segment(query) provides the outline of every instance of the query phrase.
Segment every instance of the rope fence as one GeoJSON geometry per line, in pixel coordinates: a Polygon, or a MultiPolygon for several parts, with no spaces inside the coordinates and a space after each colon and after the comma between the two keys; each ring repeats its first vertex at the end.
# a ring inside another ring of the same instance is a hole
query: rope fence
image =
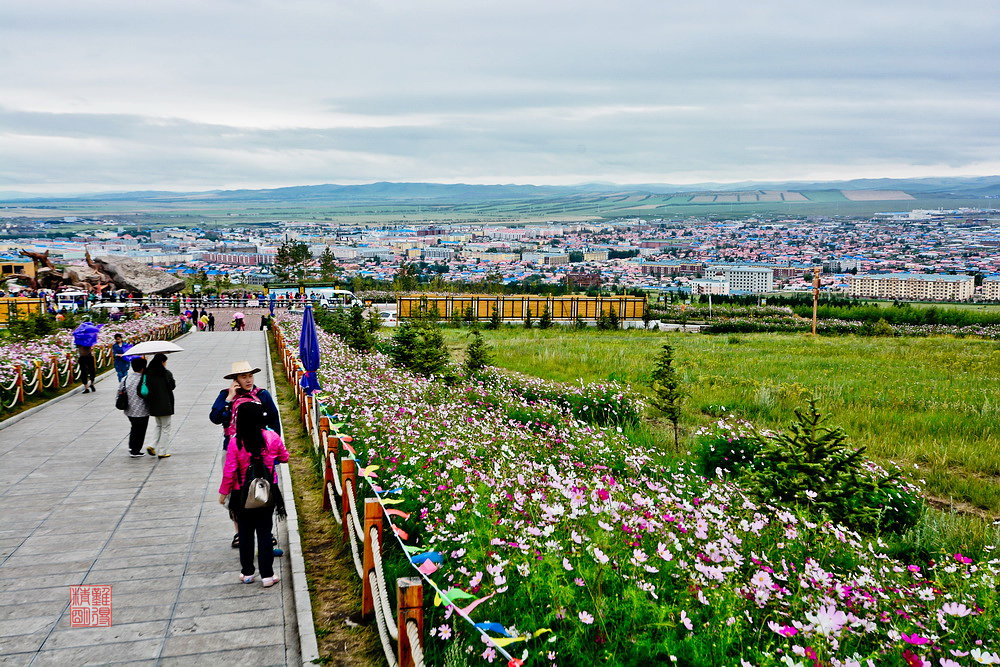
{"type": "MultiPolygon", "coordinates": [[[[26,402],[29,397],[42,394],[46,391],[64,389],[80,379],[80,369],[74,352],[66,352],[63,356],[53,355],[47,358],[37,359],[29,364],[14,364],[14,376],[8,385],[0,384],[0,414],[26,402]]],[[[178,322],[163,325],[142,334],[127,336],[125,342],[131,344],[152,340],[166,340],[179,335],[181,326],[178,322]]],[[[111,342],[93,347],[96,368],[100,372],[113,367],[114,359],[111,342]]]]}
{"type": "Polygon", "coordinates": [[[375,489],[366,475],[360,474],[356,454],[348,449],[350,439],[345,434],[333,432],[334,425],[328,416],[320,416],[316,399],[306,394],[300,384],[304,371],[296,351],[287,343],[280,328],[275,326],[272,330],[288,381],[294,388],[299,405],[300,418],[310,436],[315,452],[323,457],[323,506],[342,527],[344,540],[349,544],[355,570],[362,582],[361,618],[367,621],[374,620],[387,662],[391,667],[424,667],[424,584],[428,586],[444,604],[452,606],[453,613],[468,622],[473,632],[479,635],[514,667],[521,666],[522,660],[512,656],[489,636],[438,587],[436,583],[414,564],[383,502],[384,492],[375,489]],[[383,530],[386,524],[416,576],[397,578],[396,583],[396,618],[394,624],[383,558],[385,545],[383,530]],[[372,496],[364,498],[363,515],[359,510],[359,486],[363,483],[372,496]]]}

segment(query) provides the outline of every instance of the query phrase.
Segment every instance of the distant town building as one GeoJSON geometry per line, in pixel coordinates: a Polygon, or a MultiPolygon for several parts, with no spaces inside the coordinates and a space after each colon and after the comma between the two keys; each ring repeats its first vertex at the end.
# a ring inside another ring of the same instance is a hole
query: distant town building
{"type": "Polygon", "coordinates": [[[701,263],[678,261],[663,261],[661,262],[645,262],[641,264],[643,274],[647,275],[664,276],[689,275],[700,275],[704,267],[701,263]]]}
{"type": "Polygon", "coordinates": [[[710,279],[693,279],[688,284],[691,289],[691,293],[697,295],[726,295],[730,294],[730,284],[728,280],[710,279]]]}
{"type": "Polygon", "coordinates": [[[269,265],[274,263],[275,259],[275,255],[258,253],[234,253],[206,252],[201,254],[201,260],[208,263],[219,264],[239,265],[244,266],[269,265]]]}
{"type": "Polygon", "coordinates": [[[722,280],[729,282],[729,293],[736,294],[761,294],[773,291],[774,279],[774,269],[765,267],[733,265],[709,265],[705,271],[705,277],[709,279],[722,280]]]}
{"type": "Polygon", "coordinates": [[[601,272],[593,272],[591,273],[573,273],[567,274],[566,280],[572,287],[584,289],[597,288],[601,285],[601,272]]]}
{"type": "Polygon", "coordinates": [[[972,298],[975,288],[974,276],[959,275],[897,273],[887,274],[864,274],[847,277],[850,295],[856,297],[908,300],[949,301],[964,301],[972,298]]]}
{"type": "Polygon", "coordinates": [[[542,265],[560,265],[569,263],[569,254],[560,253],[526,252],[521,254],[521,261],[542,265]]]}
{"type": "Polygon", "coordinates": [[[983,299],[991,301],[1000,301],[1000,276],[989,276],[984,279],[982,286],[982,295],[983,299]]]}

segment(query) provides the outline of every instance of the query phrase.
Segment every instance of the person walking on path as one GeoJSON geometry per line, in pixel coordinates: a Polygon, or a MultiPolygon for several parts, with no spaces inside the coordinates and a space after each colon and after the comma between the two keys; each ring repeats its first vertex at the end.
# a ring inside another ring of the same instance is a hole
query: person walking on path
{"type": "Polygon", "coordinates": [[[146,448],[147,454],[163,459],[172,455],[167,451],[171,435],[171,417],[174,413],[174,398],[173,391],[176,386],[173,376],[165,367],[167,356],[161,353],[157,353],[148,365],[144,375],[144,383],[147,393],[145,400],[149,414],[155,418],[157,430],[154,444],[146,448]]]}
{"type": "Polygon", "coordinates": [[[148,426],[150,414],[145,401],[139,394],[139,386],[142,381],[147,364],[146,359],[142,357],[138,357],[131,360],[131,372],[121,383],[121,387],[126,391],[128,406],[124,411],[130,422],[131,428],[129,435],[129,453],[132,458],[143,458],[142,448],[148,426]]]}
{"type": "Polygon", "coordinates": [[[129,367],[129,362],[126,358],[126,349],[122,334],[115,334],[112,350],[114,361],[114,366],[119,382],[123,380],[128,373],[129,367]]]}
{"type": "MultiPolygon", "coordinates": [[[[224,427],[222,445],[225,451],[235,434],[237,426],[237,415],[242,405],[250,403],[260,404],[267,416],[265,420],[266,427],[277,434],[282,434],[278,410],[268,390],[255,386],[254,375],[262,369],[252,367],[248,361],[232,362],[231,372],[223,377],[231,382],[227,389],[221,390],[212,407],[209,418],[212,423],[219,424],[224,427]]],[[[239,549],[240,539],[237,518],[231,511],[235,532],[231,546],[239,549]]],[[[277,546],[277,541],[272,536],[271,541],[275,557],[283,555],[283,550],[277,546]]]]}
{"type": "Polygon", "coordinates": [[[263,547],[258,550],[258,564],[264,587],[271,587],[280,580],[273,570],[274,553],[264,546],[271,537],[274,510],[278,509],[279,517],[283,511],[283,505],[276,481],[275,463],[288,461],[289,455],[280,436],[267,428],[268,414],[260,403],[248,402],[241,406],[235,434],[228,444],[222,479],[219,489],[219,503],[225,505],[228,495],[230,511],[235,514],[238,527],[240,563],[241,569],[239,581],[245,584],[254,583],[255,569],[253,559],[256,541],[263,547]],[[266,506],[249,509],[243,507],[243,486],[249,483],[248,475],[252,461],[263,466],[265,478],[271,482],[271,501],[266,506]]]}
{"type": "Polygon", "coordinates": [[[215,323],[215,318],[214,313],[209,313],[208,316],[208,331],[214,331],[215,323]]]}
{"type": "Polygon", "coordinates": [[[78,363],[80,371],[80,378],[84,389],[83,393],[89,393],[96,390],[95,384],[96,376],[96,361],[93,354],[93,347],[97,342],[98,333],[101,327],[86,320],[73,331],[74,342],[78,351],[78,363]]]}

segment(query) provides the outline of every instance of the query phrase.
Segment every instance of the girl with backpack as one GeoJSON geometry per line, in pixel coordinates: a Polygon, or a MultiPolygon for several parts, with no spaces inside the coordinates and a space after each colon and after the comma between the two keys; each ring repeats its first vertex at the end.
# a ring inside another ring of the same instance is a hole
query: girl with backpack
{"type": "Polygon", "coordinates": [[[267,428],[268,415],[261,403],[247,402],[240,407],[235,434],[227,445],[219,502],[225,504],[228,496],[230,510],[237,520],[241,569],[239,581],[247,585],[254,582],[255,569],[253,559],[256,541],[260,546],[258,550],[258,564],[264,587],[271,587],[280,580],[273,570],[274,553],[267,546],[271,539],[273,516],[276,508],[279,516],[284,515],[284,505],[276,482],[275,463],[288,461],[289,455],[280,436],[267,428]]]}

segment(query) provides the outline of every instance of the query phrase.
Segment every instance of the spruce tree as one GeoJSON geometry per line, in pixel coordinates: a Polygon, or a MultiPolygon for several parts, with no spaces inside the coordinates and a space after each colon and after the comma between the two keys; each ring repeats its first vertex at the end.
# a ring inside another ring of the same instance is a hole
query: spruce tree
{"type": "Polygon", "coordinates": [[[472,330],[473,339],[467,349],[465,361],[465,369],[468,375],[472,375],[483,368],[492,364],[492,358],[491,349],[479,330],[472,330]]]}
{"type": "Polygon", "coordinates": [[[676,369],[673,365],[673,350],[669,344],[665,344],[655,360],[649,383],[653,393],[649,403],[668,419],[673,427],[675,444],[675,448],[679,448],[679,424],[683,394],[680,381],[676,369]]]}
{"type": "Polygon", "coordinates": [[[524,329],[531,329],[533,325],[530,310],[525,313],[526,315],[524,321],[524,329]]]}
{"type": "Polygon", "coordinates": [[[539,321],[539,329],[548,329],[552,327],[553,322],[550,310],[547,302],[544,307],[543,312],[539,321]]]}
{"type": "Polygon", "coordinates": [[[415,373],[427,376],[444,374],[449,357],[439,325],[429,320],[411,320],[400,324],[394,333],[388,352],[394,363],[415,373]]]}
{"type": "Polygon", "coordinates": [[[491,330],[499,330],[502,324],[502,319],[497,306],[494,306],[491,315],[487,328],[491,330]]]}

